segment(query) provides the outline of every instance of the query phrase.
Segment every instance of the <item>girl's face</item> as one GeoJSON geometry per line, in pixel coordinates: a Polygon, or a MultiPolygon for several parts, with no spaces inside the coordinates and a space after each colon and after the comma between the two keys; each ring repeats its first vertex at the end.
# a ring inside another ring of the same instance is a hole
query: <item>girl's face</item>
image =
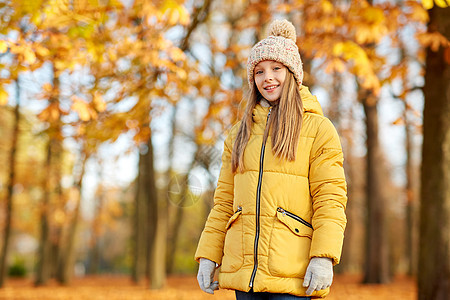
{"type": "Polygon", "coordinates": [[[270,102],[277,101],[281,96],[282,89],[284,85],[287,69],[283,64],[275,61],[269,60],[265,60],[267,61],[262,61],[255,66],[254,73],[254,79],[257,87],[260,93],[264,98],[270,102]]]}

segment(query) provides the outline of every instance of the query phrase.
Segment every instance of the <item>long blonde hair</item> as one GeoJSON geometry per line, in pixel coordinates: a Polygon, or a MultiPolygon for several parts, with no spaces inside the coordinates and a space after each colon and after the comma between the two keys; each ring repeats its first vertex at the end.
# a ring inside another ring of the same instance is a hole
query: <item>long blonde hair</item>
{"type": "MultiPolygon", "coordinates": [[[[272,131],[272,150],[275,157],[290,161],[294,161],[296,156],[298,141],[302,125],[303,115],[303,105],[300,93],[300,88],[297,83],[293,74],[289,69],[286,70],[286,76],[280,99],[273,105],[270,117],[264,133],[263,140],[265,143],[270,129],[272,131]]],[[[236,138],[233,148],[231,161],[233,174],[237,171],[244,172],[244,152],[250,137],[251,129],[253,121],[252,116],[253,110],[259,101],[263,98],[257,88],[255,82],[247,98],[247,104],[236,138]]]]}

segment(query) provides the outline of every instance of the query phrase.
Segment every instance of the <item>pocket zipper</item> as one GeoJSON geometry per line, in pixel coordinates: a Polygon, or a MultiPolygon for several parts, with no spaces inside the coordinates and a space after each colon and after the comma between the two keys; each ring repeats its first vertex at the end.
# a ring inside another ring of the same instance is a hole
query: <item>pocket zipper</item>
{"type": "Polygon", "coordinates": [[[298,221],[304,225],[313,229],[312,225],[300,217],[288,211],[287,211],[280,207],[279,208],[278,206],[277,211],[280,212],[284,215],[286,215],[298,221]]]}

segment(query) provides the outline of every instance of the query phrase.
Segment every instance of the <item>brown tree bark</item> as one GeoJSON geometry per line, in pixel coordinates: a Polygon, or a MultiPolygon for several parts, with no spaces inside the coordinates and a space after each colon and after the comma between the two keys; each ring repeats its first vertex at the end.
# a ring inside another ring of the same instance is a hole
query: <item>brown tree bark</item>
{"type": "MultiPolygon", "coordinates": [[[[358,251],[360,251],[360,245],[357,241],[356,230],[359,225],[356,221],[358,218],[358,213],[356,203],[356,198],[355,177],[357,173],[355,169],[355,164],[356,164],[353,153],[355,133],[354,126],[342,131],[343,135],[341,140],[344,153],[344,166],[347,184],[348,185],[347,190],[348,202],[346,208],[346,213],[348,221],[345,231],[345,238],[342,251],[342,258],[340,264],[335,267],[336,272],[349,273],[355,271],[357,262],[358,251]]],[[[352,111],[351,110],[348,117],[350,125],[355,122],[352,111]]]]}
{"type": "MultiPolygon", "coordinates": [[[[103,212],[104,200],[105,195],[104,194],[104,190],[102,185],[100,182],[100,188],[98,192],[98,196],[96,200],[95,214],[94,219],[92,225],[91,234],[91,246],[89,266],[88,273],[91,274],[98,274],[100,266],[100,263],[101,227],[103,225],[101,221],[101,216],[103,212]]],[[[100,171],[98,173],[98,177],[102,182],[102,175],[100,171]]],[[[99,161],[99,165],[103,165],[101,161],[99,161]]]]}
{"type": "Polygon", "coordinates": [[[13,190],[16,178],[16,155],[18,144],[20,113],[20,82],[18,77],[16,83],[16,105],[14,111],[12,141],[10,153],[9,176],[6,199],[5,221],[2,248],[0,254],[0,289],[4,286],[7,270],[8,256],[8,252],[12,228],[13,200],[14,191],[13,190]]]}
{"type": "Polygon", "coordinates": [[[359,96],[364,108],[366,119],[366,146],[367,150],[366,159],[366,195],[367,207],[366,240],[366,253],[365,266],[364,283],[386,283],[390,281],[389,266],[389,255],[388,232],[386,227],[385,198],[383,192],[384,188],[383,183],[383,160],[379,143],[378,134],[378,122],[377,99],[375,95],[368,91],[360,91],[359,96]]]}
{"type": "Polygon", "coordinates": [[[52,139],[50,136],[47,148],[47,154],[45,166],[45,175],[43,179],[44,195],[42,200],[41,221],[41,226],[40,238],[37,262],[36,276],[34,285],[38,286],[46,284],[50,276],[49,255],[50,248],[49,237],[49,224],[48,215],[51,193],[51,171],[52,143],[52,139]]]}
{"type": "MultiPolygon", "coordinates": [[[[438,51],[434,52],[429,47],[427,50],[424,91],[425,101],[423,119],[423,131],[424,135],[422,153],[421,186],[420,232],[420,240],[418,274],[418,300],[445,300],[449,298],[450,292],[450,162],[450,63],[448,53],[449,48],[440,47],[438,51]]],[[[450,40],[450,8],[440,8],[436,6],[429,11],[430,17],[428,27],[428,33],[438,32],[450,40]]]]}
{"type": "MultiPolygon", "coordinates": [[[[38,252],[35,285],[37,286],[46,284],[52,273],[51,267],[51,253],[52,247],[50,239],[50,233],[49,214],[51,202],[52,192],[53,189],[58,190],[60,187],[60,176],[59,172],[52,172],[52,165],[57,169],[61,168],[58,162],[53,162],[53,156],[59,160],[61,148],[59,139],[61,128],[60,120],[58,119],[54,124],[50,124],[49,137],[47,148],[47,154],[45,166],[45,174],[42,186],[44,190],[44,193],[42,201],[41,220],[41,227],[39,247],[38,252]]],[[[56,72],[55,66],[53,64],[53,86],[55,90],[59,91],[59,78],[55,76],[56,72]]],[[[51,97],[49,100],[50,104],[58,101],[57,97],[51,97]]]]}
{"type": "MultiPolygon", "coordinates": [[[[167,191],[166,194],[169,202],[174,203],[172,191],[172,186],[173,180],[177,175],[173,174],[173,167],[174,141],[176,134],[176,116],[178,108],[177,104],[174,104],[171,119],[171,138],[169,142],[168,149],[168,155],[169,167],[166,174],[167,191]]],[[[176,243],[178,236],[178,230],[176,225],[178,212],[179,207],[177,205],[176,210],[176,216],[174,221],[175,223],[173,226],[169,227],[167,247],[168,250],[167,253],[166,265],[167,273],[170,274],[173,272],[173,268],[175,257],[176,247],[176,243]]],[[[170,220],[167,218],[168,222],[170,220]]]]}
{"type": "Polygon", "coordinates": [[[145,183],[144,181],[146,172],[144,155],[140,154],[139,160],[138,173],[136,181],[136,191],[134,215],[133,225],[134,229],[134,253],[132,273],[132,278],[134,282],[138,283],[146,273],[147,257],[147,241],[146,243],[147,235],[147,203],[146,199],[145,183]]]}
{"type": "Polygon", "coordinates": [[[406,181],[405,190],[407,202],[406,205],[406,240],[405,255],[407,266],[407,273],[410,275],[416,275],[416,264],[414,263],[416,260],[416,244],[414,236],[414,233],[417,229],[415,225],[416,214],[414,209],[415,205],[415,197],[414,192],[413,179],[412,146],[412,137],[411,126],[408,115],[408,111],[405,98],[405,108],[403,116],[405,121],[405,140],[406,160],[405,167],[406,181]]]}
{"type": "Polygon", "coordinates": [[[162,201],[158,201],[158,194],[156,188],[155,182],[154,157],[151,133],[147,143],[147,153],[141,157],[144,161],[144,176],[143,181],[145,184],[145,188],[148,204],[147,222],[148,260],[147,262],[150,282],[150,289],[157,289],[162,288],[165,283],[166,277],[165,261],[166,245],[166,236],[167,230],[164,225],[164,219],[168,216],[160,216],[160,211],[164,209],[162,201]]]}
{"type": "Polygon", "coordinates": [[[63,245],[64,251],[61,256],[61,260],[59,266],[57,277],[58,282],[65,284],[69,283],[73,273],[75,257],[75,241],[81,207],[81,195],[84,173],[85,175],[85,169],[88,156],[85,152],[81,154],[83,156],[80,163],[81,170],[78,178],[74,185],[78,193],[75,209],[68,229],[67,239],[63,245]]]}

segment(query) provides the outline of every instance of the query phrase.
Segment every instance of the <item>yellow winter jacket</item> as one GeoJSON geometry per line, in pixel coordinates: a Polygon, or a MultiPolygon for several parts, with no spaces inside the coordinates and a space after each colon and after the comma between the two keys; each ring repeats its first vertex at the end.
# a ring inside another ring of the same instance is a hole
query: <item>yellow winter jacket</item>
{"type": "MultiPolygon", "coordinates": [[[[233,174],[231,170],[231,155],[239,124],[234,125],[224,143],[224,151],[222,157],[222,166],[214,196],[214,206],[210,213],[200,239],[195,256],[197,261],[202,257],[209,259],[220,265],[219,283],[221,288],[249,291],[252,286],[254,292],[287,293],[300,296],[306,296],[306,289],[302,286],[305,273],[311,257],[327,257],[332,259],[334,265],[339,263],[346,221],[345,208],[347,199],[346,194],[346,184],[343,167],[343,155],[338,135],[332,123],[323,114],[320,105],[315,96],[311,95],[307,87],[301,86],[301,95],[305,110],[296,159],[292,162],[274,157],[270,138],[262,145],[264,131],[269,108],[257,104],[253,112],[253,123],[250,140],[244,153],[245,172],[233,174]]],[[[329,289],[313,292],[313,297],[324,297],[329,293],[329,289]]]]}

